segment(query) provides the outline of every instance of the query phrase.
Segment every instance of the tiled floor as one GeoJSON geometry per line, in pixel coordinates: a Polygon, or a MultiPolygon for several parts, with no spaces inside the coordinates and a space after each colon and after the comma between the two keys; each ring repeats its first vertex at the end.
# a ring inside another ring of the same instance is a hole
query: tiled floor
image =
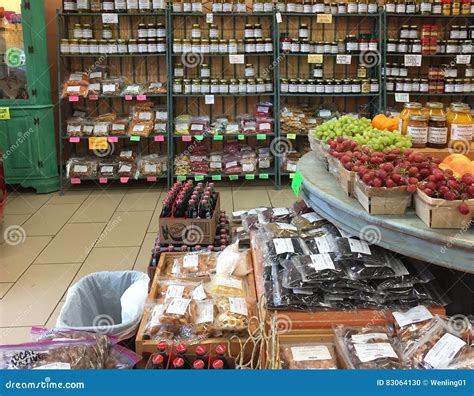
{"type": "MultiPolygon", "coordinates": [[[[45,195],[11,193],[8,198],[0,240],[0,344],[29,341],[30,326],[53,326],[61,309],[68,287],[89,273],[107,270],[131,270],[146,271],[157,230],[162,196],[165,192],[164,188],[144,189],[129,189],[113,188],[106,191],[88,190],[78,190],[67,192],[63,197],[56,193],[45,195]],[[21,234],[3,235],[10,226],[18,226],[21,234]]],[[[227,185],[217,186],[221,196],[221,208],[227,212],[265,206],[281,207],[291,205],[296,200],[289,186],[277,192],[272,186],[255,183],[238,187],[227,185]]]]}

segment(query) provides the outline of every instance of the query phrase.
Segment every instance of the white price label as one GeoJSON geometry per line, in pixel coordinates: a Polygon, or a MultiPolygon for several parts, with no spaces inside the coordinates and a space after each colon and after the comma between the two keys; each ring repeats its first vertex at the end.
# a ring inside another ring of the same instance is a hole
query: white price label
{"type": "Polygon", "coordinates": [[[300,216],[311,222],[315,222],[318,221],[323,220],[323,218],[319,216],[316,212],[313,212],[309,213],[303,214],[300,216]]]}
{"type": "Polygon", "coordinates": [[[174,298],[170,303],[167,308],[166,313],[171,314],[180,315],[184,315],[192,299],[174,298]]]}
{"type": "Polygon", "coordinates": [[[278,23],[282,23],[282,16],[280,12],[277,12],[276,15],[276,22],[278,23]]]}
{"type": "Polygon", "coordinates": [[[149,326],[152,327],[156,326],[160,324],[160,316],[162,315],[163,309],[163,305],[155,305],[151,313],[150,318],[149,326]]]}
{"type": "Polygon", "coordinates": [[[395,93],[395,101],[399,103],[406,103],[410,101],[409,94],[407,93],[395,93]]]}
{"type": "Polygon", "coordinates": [[[227,278],[219,276],[217,276],[216,279],[216,285],[221,286],[237,289],[242,290],[242,281],[238,279],[227,278]]]}
{"type": "Polygon", "coordinates": [[[180,285],[169,285],[166,292],[165,297],[165,301],[166,301],[171,298],[180,298],[183,296],[184,290],[184,286],[180,285]]]}
{"type": "Polygon", "coordinates": [[[325,253],[320,254],[310,255],[311,261],[312,262],[310,266],[316,270],[317,271],[328,270],[328,269],[332,270],[336,270],[333,262],[329,254],[325,253]]]}
{"type": "Polygon", "coordinates": [[[245,62],[245,56],[241,54],[231,54],[233,55],[229,55],[229,63],[232,64],[244,64],[245,62]]]}
{"type": "Polygon", "coordinates": [[[289,252],[294,253],[294,248],[291,239],[287,238],[275,238],[273,241],[275,246],[276,254],[283,254],[289,252]]]}
{"type": "Polygon", "coordinates": [[[297,231],[297,227],[296,227],[293,225],[285,223],[277,223],[279,222],[275,223],[280,229],[293,231],[297,231]]]}
{"type": "Polygon", "coordinates": [[[192,255],[188,255],[184,256],[183,261],[183,267],[186,268],[196,268],[198,267],[199,259],[198,255],[194,254],[192,255]]]}
{"type": "Polygon", "coordinates": [[[393,312],[393,316],[400,327],[404,327],[411,324],[420,322],[434,318],[429,310],[424,306],[417,306],[405,312],[393,312]]]}
{"type": "Polygon", "coordinates": [[[212,301],[208,301],[210,302],[203,303],[198,305],[197,311],[197,315],[196,324],[207,323],[212,323],[214,319],[214,305],[212,301]]]}
{"type": "Polygon", "coordinates": [[[355,350],[358,357],[362,363],[364,363],[383,358],[399,358],[392,346],[388,343],[370,343],[368,344],[354,344],[355,350]]]}
{"type": "Polygon", "coordinates": [[[292,356],[295,361],[309,361],[328,360],[332,359],[331,355],[327,346],[323,345],[307,345],[309,346],[295,347],[291,347],[292,356]]]}
{"type": "Polygon", "coordinates": [[[328,253],[333,252],[336,250],[336,246],[335,242],[332,237],[328,236],[325,236],[321,237],[315,237],[314,240],[317,246],[319,253],[328,253]]]}
{"type": "Polygon", "coordinates": [[[471,62],[471,55],[461,54],[456,56],[456,63],[459,64],[470,64],[471,62]]]}
{"type": "Polygon", "coordinates": [[[41,366],[35,367],[32,369],[39,370],[67,370],[71,369],[71,365],[69,363],[59,362],[52,362],[54,363],[49,363],[41,366]]]}
{"type": "Polygon", "coordinates": [[[196,300],[200,301],[206,299],[206,297],[207,297],[203,286],[202,284],[198,286],[192,291],[191,296],[194,300],[196,300]]]}
{"type": "Polygon", "coordinates": [[[388,338],[387,334],[383,333],[367,333],[365,334],[355,334],[351,336],[351,339],[353,343],[368,343],[366,342],[376,339],[381,340],[388,340],[388,338]]]}
{"type": "Polygon", "coordinates": [[[206,16],[206,23],[211,24],[213,23],[213,13],[207,13],[206,16]]]}
{"type": "Polygon", "coordinates": [[[102,14],[102,20],[103,24],[118,24],[119,22],[118,14],[114,13],[106,13],[102,14]]]}
{"type": "Polygon", "coordinates": [[[420,67],[421,65],[422,59],[422,55],[414,54],[407,54],[405,55],[404,56],[404,65],[407,67],[420,67]]]}
{"type": "Polygon", "coordinates": [[[433,346],[425,356],[424,361],[434,368],[436,368],[449,365],[449,364],[463,347],[466,345],[466,342],[459,338],[451,334],[447,333],[441,337],[439,341],[433,346]]]}
{"type": "Polygon", "coordinates": [[[339,64],[344,64],[346,65],[351,64],[352,58],[352,56],[350,55],[337,55],[336,58],[336,63],[339,64]]]}
{"type": "Polygon", "coordinates": [[[359,253],[369,255],[371,255],[371,251],[369,246],[367,242],[355,239],[349,238],[348,240],[350,247],[351,251],[354,253],[359,253]]]}
{"type": "Polygon", "coordinates": [[[205,104],[210,105],[214,104],[215,102],[215,100],[214,95],[205,95],[205,104]]]}
{"type": "Polygon", "coordinates": [[[231,312],[243,315],[248,316],[248,310],[246,300],[243,298],[241,298],[229,297],[230,310],[231,312]]]}
{"type": "Polygon", "coordinates": [[[273,208],[272,211],[274,216],[284,216],[289,214],[290,213],[288,209],[286,208],[273,208]]]}

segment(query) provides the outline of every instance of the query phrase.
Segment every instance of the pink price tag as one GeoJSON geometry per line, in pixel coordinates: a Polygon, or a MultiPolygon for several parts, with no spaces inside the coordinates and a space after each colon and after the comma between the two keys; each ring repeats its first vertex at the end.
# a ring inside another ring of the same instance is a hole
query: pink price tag
{"type": "Polygon", "coordinates": [[[108,137],[108,142],[113,143],[117,143],[118,141],[118,137],[108,137]]]}
{"type": "Polygon", "coordinates": [[[164,140],[164,136],[155,136],[154,139],[155,142],[163,142],[164,140]]]}
{"type": "Polygon", "coordinates": [[[79,97],[77,96],[69,96],[69,102],[77,102],[79,101],[79,97]]]}
{"type": "Polygon", "coordinates": [[[99,98],[99,96],[97,95],[90,95],[89,98],[90,101],[97,101],[99,98]]]}
{"type": "Polygon", "coordinates": [[[146,101],[147,99],[146,95],[138,95],[137,97],[137,101],[146,101]]]}
{"type": "Polygon", "coordinates": [[[192,141],[192,137],[190,136],[183,136],[182,139],[183,142],[190,142],[192,141]]]}
{"type": "Polygon", "coordinates": [[[128,183],[129,179],[128,177],[121,177],[120,180],[121,183],[124,184],[128,183]]]}
{"type": "Polygon", "coordinates": [[[126,101],[132,101],[133,99],[134,98],[130,95],[126,95],[125,98],[126,101]]]}
{"type": "Polygon", "coordinates": [[[99,178],[99,183],[102,184],[106,184],[108,181],[108,179],[106,178],[99,178]]]}
{"type": "Polygon", "coordinates": [[[81,180],[78,178],[71,178],[70,180],[71,184],[75,185],[80,184],[81,184],[81,180]]]}
{"type": "Polygon", "coordinates": [[[147,182],[155,182],[157,181],[157,177],[147,177],[147,182]]]}
{"type": "Polygon", "coordinates": [[[80,142],[80,138],[78,137],[70,137],[69,140],[70,143],[78,143],[80,142]]]}

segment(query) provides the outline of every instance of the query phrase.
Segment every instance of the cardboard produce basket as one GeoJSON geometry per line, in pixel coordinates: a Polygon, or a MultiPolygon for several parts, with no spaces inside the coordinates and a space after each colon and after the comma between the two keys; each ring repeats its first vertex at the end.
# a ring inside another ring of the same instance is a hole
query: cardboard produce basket
{"type": "Polygon", "coordinates": [[[390,188],[383,187],[379,188],[369,187],[362,182],[358,176],[355,177],[355,194],[357,199],[367,212],[374,215],[398,215],[405,214],[407,208],[411,206],[412,202],[412,194],[406,190],[406,186],[390,188]]]}
{"type": "Polygon", "coordinates": [[[461,214],[458,209],[461,202],[459,201],[448,201],[443,199],[431,198],[418,189],[414,197],[416,214],[429,228],[454,229],[464,229],[468,227],[472,220],[474,212],[474,198],[465,202],[472,208],[470,213],[466,215],[461,214]]]}
{"type": "Polygon", "coordinates": [[[212,218],[210,219],[177,218],[171,217],[159,217],[159,234],[160,242],[164,244],[174,244],[174,243],[191,245],[210,244],[214,243],[215,234],[220,215],[220,194],[217,192],[217,199],[212,218]]]}
{"type": "Polygon", "coordinates": [[[345,169],[341,162],[339,162],[338,167],[338,177],[339,183],[344,192],[350,197],[354,197],[355,193],[354,194],[355,186],[355,178],[357,174],[358,173],[351,171],[347,171],[349,170],[345,169]]]}

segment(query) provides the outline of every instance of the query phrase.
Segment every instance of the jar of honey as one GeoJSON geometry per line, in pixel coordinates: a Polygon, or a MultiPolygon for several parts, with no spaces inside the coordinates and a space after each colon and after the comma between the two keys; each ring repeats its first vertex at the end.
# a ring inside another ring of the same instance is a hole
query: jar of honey
{"type": "Polygon", "coordinates": [[[425,115],[411,114],[408,119],[407,124],[406,130],[411,139],[413,149],[414,148],[425,148],[427,144],[428,134],[428,119],[425,115]]]}
{"type": "Polygon", "coordinates": [[[423,115],[425,115],[428,117],[435,116],[433,115],[439,116],[443,116],[445,117],[446,115],[444,111],[444,104],[440,102],[427,102],[426,105],[425,109],[423,111],[423,115]]]}
{"type": "Polygon", "coordinates": [[[398,129],[403,135],[407,135],[407,126],[409,119],[410,115],[422,115],[422,106],[420,103],[414,102],[407,102],[409,103],[405,103],[404,107],[401,113],[400,114],[400,119],[398,129]]]}
{"type": "Polygon", "coordinates": [[[448,119],[448,131],[451,143],[454,142],[463,142],[463,144],[469,143],[472,141],[474,133],[474,122],[468,105],[462,103],[458,103],[453,105],[451,109],[452,113],[448,119]]]}
{"type": "Polygon", "coordinates": [[[447,125],[446,116],[440,115],[433,115],[429,117],[428,126],[428,132],[427,147],[439,149],[448,147],[448,130],[447,125]]]}

